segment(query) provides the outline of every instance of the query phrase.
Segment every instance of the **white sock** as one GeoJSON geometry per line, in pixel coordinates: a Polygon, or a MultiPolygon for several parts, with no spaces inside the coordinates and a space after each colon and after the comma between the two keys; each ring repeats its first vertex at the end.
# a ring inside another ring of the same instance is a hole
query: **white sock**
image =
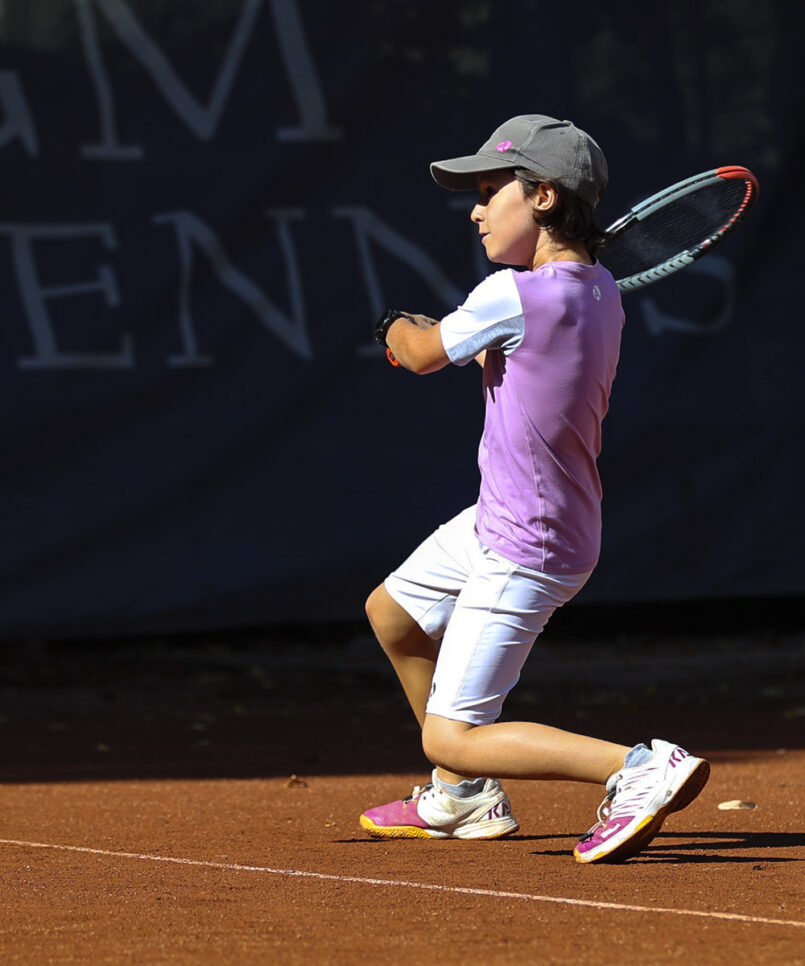
{"type": "Polygon", "coordinates": [[[437,780],[441,788],[451,796],[459,799],[471,797],[479,793],[483,790],[486,780],[483,776],[482,778],[464,780],[457,784],[452,784],[445,782],[437,776],[437,780]]]}
{"type": "Polygon", "coordinates": [[[624,767],[635,767],[646,763],[653,756],[653,752],[645,743],[640,743],[632,748],[626,755],[624,761],[624,767]]]}
{"type": "MultiPolygon", "coordinates": [[[[627,768],[636,767],[646,763],[653,755],[653,751],[642,742],[629,750],[625,756],[623,768],[627,768]]],[[[605,787],[608,793],[612,794],[614,791],[616,778],[621,774],[622,768],[608,777],[605,787]]]]}

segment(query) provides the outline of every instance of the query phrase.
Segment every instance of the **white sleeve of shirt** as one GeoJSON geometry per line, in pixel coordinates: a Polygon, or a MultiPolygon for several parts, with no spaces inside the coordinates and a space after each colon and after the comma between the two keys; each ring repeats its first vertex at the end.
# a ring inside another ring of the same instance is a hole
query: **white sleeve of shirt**
{"type": "Polygon", "coordinates": [[[452,363],[465,366],[480,352],[487,349],[502,349],[506,355],[518,347],[522,340],[524,332],[524,321],[522,305],[512,269],[506,269],[497,272],[483,280],[469,295],[463,304],[441,320],[440,333],[445,352],[452,363]]]}

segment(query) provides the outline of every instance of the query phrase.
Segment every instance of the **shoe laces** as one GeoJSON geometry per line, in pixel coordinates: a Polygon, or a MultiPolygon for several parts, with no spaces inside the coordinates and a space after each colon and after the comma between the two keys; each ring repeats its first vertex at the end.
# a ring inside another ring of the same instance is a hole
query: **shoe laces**
{"type": "Polygon", "coordinates": [[[612,802],[616,793],[615,788],[611,792],[610,791],[599,805],[596,813],[597,819],[597,823],[595,827],[606,824],[611,814],[612,806],[612,802]]]}
{"type": "Polygon", "coordinates": [[[631,813],[637,805],[651,793],[652,789],[651,783],[645,780],[646,767],[625,768],[618,777],[611,791],[609,791],[597,809],[597,821],[582,838],[584,842],[593,836],[597,830],[603,827],[610,821],[625,813],[631,813]]]}
{"type": "Polygon", "coordinates": [[[415,785],[410,795],[403,799],[404,804],[408,804],[433,791],[434,787],[432,783],[429,783],[424,786],[415,785]]]}
{"type": "Polygon", "coordinates": [[[611,816],[611,803],[615,796],[616,792],[615,788],[612,789],[598,806],[596,813],[597,820],[581,838],[581,842],[585,842],[592,838],[598,829],[604,827],[611,816]]]}

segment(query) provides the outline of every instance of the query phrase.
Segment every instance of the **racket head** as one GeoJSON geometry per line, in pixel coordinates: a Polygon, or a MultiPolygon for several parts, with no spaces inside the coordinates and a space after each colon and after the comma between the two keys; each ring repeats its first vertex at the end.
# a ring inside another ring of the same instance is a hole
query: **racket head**
{"type": "Polygon", "coordinates": [[[729,165],[703,172],[679,182],[647,198],[609,226],[599,256],[602,263],[613,274],[621,292],[628,292],[653,283],[687,266],[714,248],[736,227],[754,203],[758,193],[758,181],[748,168],[738,165],[729,165]]]}

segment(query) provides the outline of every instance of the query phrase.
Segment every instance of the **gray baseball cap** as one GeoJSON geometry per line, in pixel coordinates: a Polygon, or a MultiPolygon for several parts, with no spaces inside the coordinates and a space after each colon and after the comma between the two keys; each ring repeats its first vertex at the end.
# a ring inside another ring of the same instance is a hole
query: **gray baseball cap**
{"type": "Polygon", "coordinates": [[[590,136],[570,122],[541,115],[523,115],[512,118],[497,128],[476,154],[432,163],[429,168],[436,183],[451,190],[476,189],[478,174],[502,169],[523,167],[548,180],[557,181],[595,208],[608,181],[608,167],[601,148],[590,136]]]}

